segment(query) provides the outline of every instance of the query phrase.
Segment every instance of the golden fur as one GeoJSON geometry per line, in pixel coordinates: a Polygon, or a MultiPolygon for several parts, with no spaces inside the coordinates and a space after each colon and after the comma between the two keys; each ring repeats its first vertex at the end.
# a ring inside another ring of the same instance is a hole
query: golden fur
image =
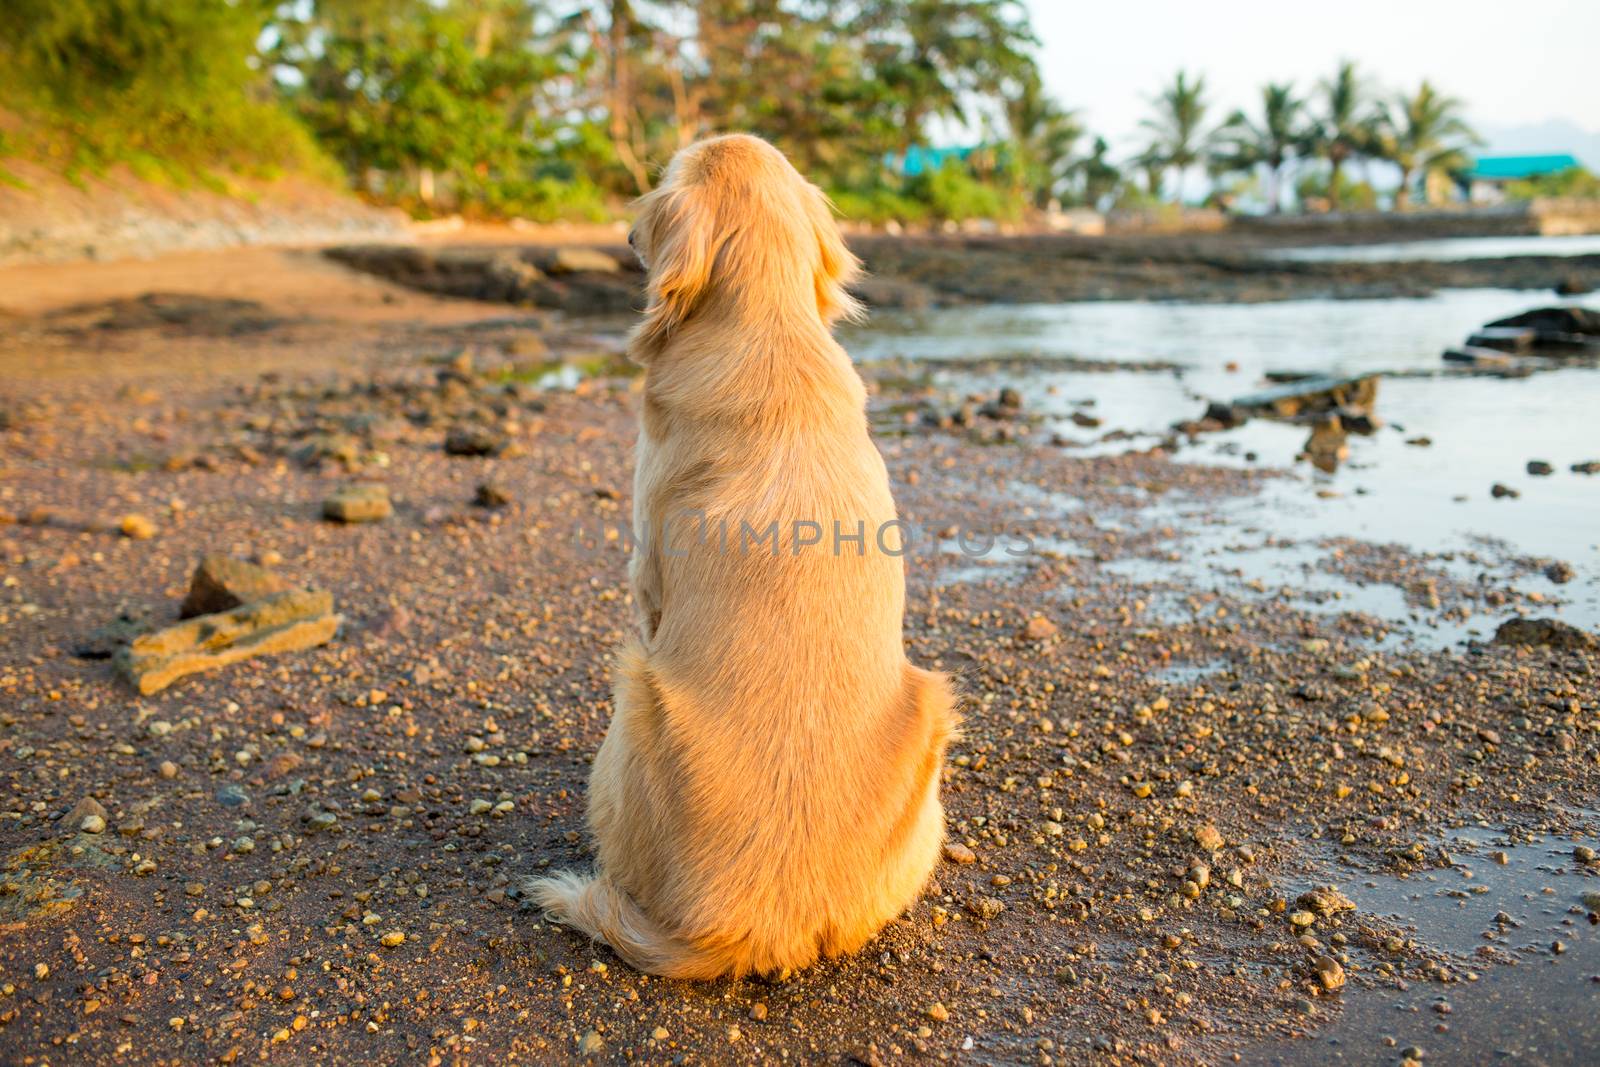
{"type": "Polygon", "coordinates": [[[885,466],[868,433],[863,382],[831,333],[832,322],[857,310],[845,287],[858,271],[823,197],[767,142],[738,134],[702,141],[677,153],[658,189],[645,197],[632,239],[647,267],[649,304],[630,351],[646,368],[634,498],[635,551],[629,567],[639,632],[621,651],[615,668],[613,720],[590,773],[588,820],[599,854],[594,875],[563,874],[531,883],[531,894],[551,917],[601,939],[641,971],[682,978],[781,972],[857,949],[916,899],[936,862],[944,831],[938,788],[945,747],[956,724],[947,678],[910,665],[902,644],[903,566],[892,522],[896,517],[885,466]],[[778,542],[754,541],[778,522],[778,542]]]}

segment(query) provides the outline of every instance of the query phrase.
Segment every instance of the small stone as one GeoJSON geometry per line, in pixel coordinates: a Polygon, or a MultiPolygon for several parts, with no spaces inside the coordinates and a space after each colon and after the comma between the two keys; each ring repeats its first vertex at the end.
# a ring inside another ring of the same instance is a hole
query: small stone
{"type": "Polygon", "coordinates": [[[318,809],[311,809],[302,814],[302,823],[308,833],[324,832],[333,829],[338,823],[337,815],[329,811],[318,809]]]}
{"type": "Polygon", "coordinates": [[[1031,641],[1044,641],[1058,632],[1058,626],[1050,620],[1041,616],[1034,616],[1028,620],[1023,629],[1021,636],[1025,639],[1031,641]]]}
{"type": "Polygon", "coordinates": [[[1325,990],[1332,992],[1340,989],[1346,984],[1346,976],[1344,968],[1337,960],[1330,956],[1319,956],[1315,964],[1318,980],[1325,990]]]}
{"type": "Polygon", "coordinates": [[[1490,492],[1492,497],[1496,499],[1500,499],[1504,498],[1515,499],[1520,497],[1520,491],[1500,483],[1494,483],[1491,487],[1490,492]]]}
{"type": "Polygon", "coordinates": [[[372,483],[362,483],[341,488],[326,498],[322,504],[322,516],[327,519],[348,524],[378,522],[390,517],[393,511],[387,488],[383,485],[372,483]]]}
{"type": "Polygon", "coordinates": [[[949,862],[962,865],[968,865],[973,864],[977,861],[977,857],[973,850],[960,842],[949,841],[944,844],[943,849],[944,858],[949,862]]]}
{"type": "Polygon", "coordinates": [[[579,1051],[585,1055],[596,1055],[604,1049],[605,1045],[603,1036],[592,1030],[585,1033],[580,1042],[579,1051]]]}
{"type": "Polygon", "coordinates": [[[1316,887],[1300,895],[1295,902],[1298,906],[1315,914],[1325,916],[1337,914],[1346,911],[1355,910],[1357,905],[1335,887],[1329,885],[1316,887]]]}
{"type": "Polygon", "coordinates": [[[161,778],[169,780],[173,779],[177,776],[178,770],[177,765],[171,761],[162,761],[158,768],[158,772],[161,778]]]}
{"type": "Polygon", "coordinates": [[[143,515],[131,513],[121,517],[118,523],[118,529],[123,536],[133,540],[146,540],[154,537],[157,531],[155,525],[143,515]]]}
{"type": "Polygon", "coordinates": [[[509,492],[499,485],[491,482],[484,482],[477,486],[474,495],[473,502],[475,506],[487,509],[498,509],[508,506],[512,501],[509,492]]]}
{"type": "Polygon", "coordinates": [[[250,803],[250,797],[247,791],[235,783],[225,783],[216,790],[216,800],[225,808],[236,808],[244,806],[250,803]]]}
{"type": "Polygon", "coordinates": [[[400,931],[389,931],[382,935],[380,942],[383,946],[391,948],[396,947],[404,943],[406,939],[406,935],[400,931]]]}
{"type": "Polygon", "coordinates": [[[927,1010],[928,1017],[938,1022],[944,1022],[949,1020],[949,1013],[945,1006],[940,1002],[934,1002],[927,1010]]]}
{"type": "Polygon", "coordinates": [[[1591,864],[1595,862],[1596,856],[1596,851],[1591,847],[1584,845],[1576,845],[1573,850],[1573,856],[1580,862],[1586,864],[1591,864]]]}
{"type": "Polygon", "coordinates": [[[1225,847],[1225,839],[1213,824],[1207,823],[1194,832],[1194,839],[1202,848],[1212,852],[1218,851],[1225,847]]]}
{"type": "Polygon", "coordinates": [[[975,896],[967,901],[965,906],[970,913],[980,918],[987,920],[995,918],[1005,910],[1005,903],[994,897],[975,896]]]}
{"type": "Polygon", "coordinates": [[[89,814],[82,819],[78,827],[83,833],[98,835],[105,831],[107,824],[103,816],[95,814],[89,814]]]}
{"type": "Polygon", "coordinates": [[[1570,564],[1564,561],[1557,561],[1550,564],[1544,569],[1544,573],[1548,580],[1556,584],[1564,584],[1573,580],[1576,576],[1576,571],[1570,564]]]}
{"type": "Polygon", "coordinates": [[[1288,914],[1288,920],[1294,926],[1301,929],[1307,928],[1313,924],[1315,920],[1315,915],[1311,911],[1298,909],[1288,914]]]}
{"type": "Polygon", "coordinates": [[[1529,460],[1526,465],[1527,474],[1534,476],[1548,476],[1554,474],[1554,468],[1552,464],[1546,461],[1540,460],[1529,460]]]}
{"type": "Polygon", "coordinates": [[[483,799],[474,799],[469,806],[469,813],[473,815],[479,815],[487,813],[491,811],[493,807],[492,803],[483,799]]]}
{"type": "Polygon", "coordinates": [[[85,797],[66,813],[62,820],[64,825],[72,826],[84,832],[99,834],[105,831],[108,813],[102,805],[91,797],[85,797]],[[86,825],[90,819],[98,819],[98,829],[89,830],[86,825]]]}
{"type": "Polygon", "coordinates": [[[499,455],[510,444],[504,436],[486,427],[475,425],[459,425],[448,429],[443,447],[446,454],[461,457],[481,457],[499,455]]]}

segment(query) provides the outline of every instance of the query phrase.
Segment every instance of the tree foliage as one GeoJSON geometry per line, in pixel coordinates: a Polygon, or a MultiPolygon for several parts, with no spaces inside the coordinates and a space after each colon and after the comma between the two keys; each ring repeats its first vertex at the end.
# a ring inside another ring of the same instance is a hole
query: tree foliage
{"type": "Polygon", "coordinates": [[[1187,71],[1179,70],[1170,84],[1162,89],[1154,99],[1154,113],[1140,123],[1150,139],[1139,160],[1152,176],[1150,192],[1159,196],[1160,179],[1168,167],[1177,171],[1176,199],[1182,201],[1185,175],[1190,167],[1208,160],[1216,139],[1216,132],[1205,127],[1205,121],[1209,108],[1203,75],[1191,76],[1187,71]]]}
{"type": "Polygon", "coordinates": [[[1295,94],[1292,84],[1270,83],[1262,87],[1260,119],[1254,119],[1242,111],[1235,111],[1218,132],[1219,147],[1212,165],[1221,172],[1266,170],[1268,177],[1268,209],[1275,213],[1282,209],[1282,188],[1284,169],[1291,160],[1305,153],[1312,141],[1312,128],[1305,119],[1305,102],[1295,94]]]}
{"type": "Polygon", "coordinates": [[[132,161],[173,169],[192,164],[243,169],[319,168],[317,154],[306,135],[271,101],[271,87],[257,59],[256,41],[274,14],[272,0],[7,0],[0,4],[0,84],[9,103],[48,117],[55,128],[43,132],[71,167],[98,168],[113,162],[132,161]]]}
{"type": "Polygon", "coordinates": [[[1425,79],[1414,94],[1399,94],[1391,101],[1379,105],[1375,139],[1378,155],[1396,165],[1400,171],[1400,183],[1396,193],[1396,208],[1403,208],[1408,205],[1413,178],[1420,177],[1426,189],[1429,174],[1462,170],[1468,164],[1466,148],[1480,140],[1462,116],[1462,103],[1457,99],[1440,93],[1425,79]]]}

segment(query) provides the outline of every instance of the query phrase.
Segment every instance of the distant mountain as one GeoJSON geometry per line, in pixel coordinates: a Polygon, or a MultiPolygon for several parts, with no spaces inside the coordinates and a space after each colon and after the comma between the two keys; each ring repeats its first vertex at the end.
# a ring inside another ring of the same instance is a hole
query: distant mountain
{"type": "Polygon", "coordinates": [[[1600,173],[1600,131],[1586,130],[1568,119],[1551,119],[1538,123],[1511,125],[1477,124],[1476,128],[1488,143],[1477,151],[1482,155],[1519,155],[1569,153],[1579,158],[1590,171],[1600,173]]]}

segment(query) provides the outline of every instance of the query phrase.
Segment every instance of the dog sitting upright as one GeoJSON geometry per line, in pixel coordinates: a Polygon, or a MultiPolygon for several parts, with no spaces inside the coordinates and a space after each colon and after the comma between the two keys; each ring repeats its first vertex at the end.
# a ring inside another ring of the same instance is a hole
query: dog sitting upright
{"type": "Polygon", "coordinates": [[[904,546],[883,461],[869,437],[863,381],[831,334],[832,323],[859,310],[844,288],[858,272],[824,197],[771,144],[736,134],[698,142],[675,155],[659,188],[643,198],[631,240],[648,272],[648,308],[629,345],[646,372],[634,496],[635,549],[630,568],[638,634],[622,649],[614,673],[614,715],[589,777],[588,820],[599,854],[593,875],[561,874],[531,883],[532,898],[553,918],[603,940],[638,970],[681,979],[782,972],[858,948],[916,899],[936,862],[944,833],[938,791],[945,748],[957,722],[948,679],[910,665],[902,647],[904,546]]]}

